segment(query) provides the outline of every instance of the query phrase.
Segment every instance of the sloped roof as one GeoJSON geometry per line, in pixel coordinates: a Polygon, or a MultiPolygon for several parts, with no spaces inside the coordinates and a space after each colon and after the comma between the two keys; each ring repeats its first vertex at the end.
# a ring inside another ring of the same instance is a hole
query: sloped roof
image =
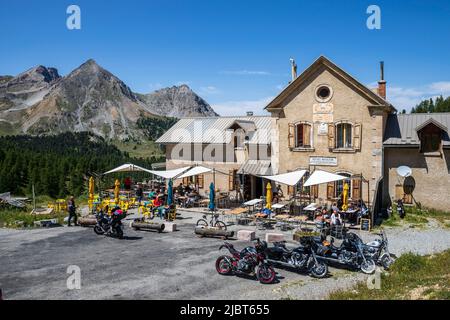
{"type": "Polygon", "coordinates": [[[272,173],[271,162],[270,160],[257,160],[249,159],[240,167],[237,173],[240,174],[249,174],[259,176],[271,175],[272,173]]]}
{"type": "Polygon", "coordinates": [[[368,88],[324,56],[320,56],[315,62],[306,69],[264,108],[267,109],[274,109],[281,108],[284,100],[291,94],[321,66],[325,66],[330,71],[334,74],[338,75],[358,92],[367,97],[375,105],[373,106],[387,107],[394,111],[395,109],[389,102],[368,88]]]}
{"type": "Polygon", "coordinates": [[[418,137],[417,132],[426,125],[430,123],[434,123],[444,131],[443,144],[445,146],[450,146],[450,141],[448,129],[450,126],[450,113],[417,113],[413,114],[393,114],[388,116],[383,145],[419,145],[420,141],[418,137]]]}
{"type": "Polygon", "coordinates": [[[231,142],[232,134],[232,130],[227,129],[235,123],[250,125],[252,123],[251,127],[256,129],[254,131],[246,132],[249,138],[248,142],[251,144],[270,144],[271,138],[271,126],[273,119],[269,116],[244,116],[240,117],[208,117],[186,118],[181,119],[159,138],[155,141],[162,144],[175,143],[212,143],[225,144],[231,142]]]}

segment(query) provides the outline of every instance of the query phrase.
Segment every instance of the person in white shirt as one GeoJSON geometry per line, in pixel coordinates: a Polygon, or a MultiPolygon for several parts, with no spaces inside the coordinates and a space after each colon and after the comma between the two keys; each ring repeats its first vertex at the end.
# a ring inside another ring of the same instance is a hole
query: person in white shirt
{"type": "Polygon", "coordinates": [[[331,224],[334,225],[341,225],[342,223],[342,221],[340,213],[339,213],[335,210],[334,210],[331,216],[331,224]]]}

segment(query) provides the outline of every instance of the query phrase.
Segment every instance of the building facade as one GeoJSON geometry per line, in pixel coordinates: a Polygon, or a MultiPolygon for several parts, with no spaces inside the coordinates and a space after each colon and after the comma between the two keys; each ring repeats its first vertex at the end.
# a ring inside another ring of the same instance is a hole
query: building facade
{"type": "MultiPolygon", "coordinates": [[[[445,210],[450,207],[450,197],[441,197],[450,194],[450,141],[448,131],[450,124],[450,114],[426,114],[398,115],[395,108],[386,99],[386,83],[382,64],[377,88],[369,89],[328,59],[321,56],[298,76],[293,68],[293,79],[286,88],[264,108],[271,116],[222,117],[192,118],[182,119],[156,141],[166,146],[166,167],[170,169],[191,165],[202,165],[214,169],[215,174],[206,174],[198,178],[200,192],[205,191],[213,180],[219,190],[240,192],[245,200],[263,195],[266,183],[263,176],[305,169],[309,172],[319,169],[347,176],[347,180],[316,186],[307,190],[301,186],[308,176],[296,187],[308,193],[311,200],[323,203],[334,202],[341,195],[345,181],[350,185],[350,200],[362,200],[371,206],[375,215],[386,209],[392,201],[401,198],[407,203],[414,203],[445,210]],[[396,169],[401,166],[411,167],[411,177],[400,178],[396,169]]],[[[284,193],[295,193],[294,189],[282,186],[284,193]]]]}

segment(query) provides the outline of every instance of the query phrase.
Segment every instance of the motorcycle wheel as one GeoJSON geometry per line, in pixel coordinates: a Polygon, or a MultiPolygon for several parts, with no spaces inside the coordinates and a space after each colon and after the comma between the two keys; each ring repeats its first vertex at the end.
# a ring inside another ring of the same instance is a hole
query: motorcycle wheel
{"type": "Polygon", "coordinates": [[[232,273],[232,266],[228,260],[226,256],[220,256],[216,261],[215,265],[217,273],[224,275],[228,275],[232,273]]]}
{"type": "Polygon", "coordinates": [[[381,265],[382,265],[385,270],[388,270],[392,264],[393,264],[395,260],[394,261],[393,257],[386,253],[384,253],[380,258],[379,260],[381,265]]]}
{"type": "Polygon", "coordinates": [[[199,219],[196,224],[197,226],[204,227],[208,227],[208,222],[204,219],[199,219]]]}
{"type": "Polygon", "coordinates": [[[311,274],[314,278],[324,278],[328,273],[328,266],[325,262],[321,261],[316,262],[318,263],[314,263],[310,270],[311,274]]]}
{"type": "Polygon", "coordinates": [[[366,274],[371,274],[375,272],[376,267],[375,262],[371,259],[366,259],[366,262],[363,262],[360,267],[362,272],[366,274]]]}
{"type": "Polygon", "coordinates": [[[227,227],[225,223],[221,221],[217,221],[214,226],[215,227],[221,230],[225,230],[226,232],[227,228],[227,227]]]}
{"type": "Polygon", "coordinates": [[[273,268],[270,266],[266,264],[264,264],[259,267],[258,268],[256,274],[257,278],[261,284],[270,284],[274,282],[276,275],[276,274],[273,268]]]}
{"type": "Polygon", "coordinates": [[[94,228],[94,232],[98,235],[103,235],[104,233],[104,231],[99,226],[95,226],[94,228]]]}

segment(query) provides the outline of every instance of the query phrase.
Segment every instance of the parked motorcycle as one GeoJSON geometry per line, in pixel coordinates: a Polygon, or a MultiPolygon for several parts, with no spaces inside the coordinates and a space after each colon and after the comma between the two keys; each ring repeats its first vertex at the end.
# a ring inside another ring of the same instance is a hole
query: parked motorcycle
{"type": "Polygon", "coordinates": [[[358,269],[367,274],[371,274],[375,271],[376,267],[375,261],[371,258],[364,255],[364,244],[360,238],[354,233],[348,233],[339,247],[334,245],[334,239],[332,238],[331,242],[323,241],[318,238],[314,238],[317,245],[315,250],[317,255],[323,258],[328,262],[347,266],[356,269],[358,269]]]}
{"type": "Polygon", "coordinates": [[[322,278],[326,276],[328,272],[328,267],[326,261],[320,257],[316,256],[314,248],[318,245],[314,241],[312,237],[302,237],[300,241],[300,246],[291,250],[286,248],[285,242],[275,242],[273,247],[268,247],[266,242],[262,240],[262,246],[266,254],[266,261],[271,264],[285,267],[294,268],[300,271],[306,272],[312,276],[318,278],[322,278]]]}
{"type": "Polygon", "coordinates": [[[122,210],[118,209],[119,210],[113,210],[111,217],[101,211],[96,215],[97,223],[94,228],[94,232],[99,235],[107,234],[105,235],[116,237],[123,240],[123,226],[121,220],[125,218],[126,214],[122,210]]]}
{"type": "Polygon", "coordinates": [[[397,202],[397,213],[398,213],[400,218],[402,219],[404,218],[406,214],[403,202],[401,199],[398,199],[397,202]]]}
{"type": "Polygon", "coordinates": [[[223,275],[238,274],[250,276],[255,276],[262,284],[270,284],[275,280],[276,274],[274,270],[265,260],[264,250],[259,242],[253,247],[250,246],[245,248],[241,251],[236,250],[231,243],[225,242],[219,249],[225,248],[228,249],[231,255],[222,255],[217,259],[215,264],[217,272],[223,275]]]}
{"type": "Polygon", "coordinates": [[[364,255],[372,259],[379,265],[383,266],[387,271],[392,264],[395,260],[395,256],[389,252],[388,245],[388,240],[386,234],[384,230],[377,234],[380,237],[372,241],[364,244],[363,249],[364,255]]]}

